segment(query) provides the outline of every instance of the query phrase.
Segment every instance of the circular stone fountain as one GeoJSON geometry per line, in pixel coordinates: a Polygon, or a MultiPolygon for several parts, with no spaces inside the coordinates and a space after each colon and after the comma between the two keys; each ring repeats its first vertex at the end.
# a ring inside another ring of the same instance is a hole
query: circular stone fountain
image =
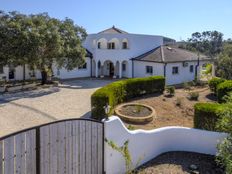
{"type": "Polygon", "coordinates": [[[116,107],[115,111],[116,115],[118,115],[122,120],[130,122],[139,123],[149,122],[153,120],[153,118],[155,115],[155,110],[151,107],[147,105],[143,104],[135,103],[125,103],[127,104],[122,104],[116,107]]]}

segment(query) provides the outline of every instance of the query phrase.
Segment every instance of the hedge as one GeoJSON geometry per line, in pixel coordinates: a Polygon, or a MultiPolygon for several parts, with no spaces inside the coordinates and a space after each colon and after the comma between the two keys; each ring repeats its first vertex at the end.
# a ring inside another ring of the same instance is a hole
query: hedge
{"type": "Polygon", "coordinates": [[[218,102],[221,103],[225,102],[223,98],[231,92],[232,92],[232,80],[228,80],[224,82],[219,84],[217,87],[217,92],[218,102]]]}
{"type": "Polygon", "coordinates": [[[107,116],[104,110],[104,106],[108,104],[111,106],[109,115],[112,114],[113,110],[116,105],[128,100],[132,98],[147,94],[150,94],[158,92],[163,92],[165,87],[165,78],[162,76],[151,76],[153,77],[140,78],[124,79],[126,80],[117,81],[103,87],[94,92],[91,97],[91,106],[92,118],[97,119],[101,119],[106,117],[107,116]]]}
{"type": "Polygon", "coordinates": [[[194,128],[202,129],[212,131],[217,131],[216,126],[216,124],[219,118],[218,113],[223,107],[223,105],[221,105],[218,103],[196,103],[194,107],[194,128]]]}
{"type": "Polygon", "coordinates": [[[211,90],[214,94],[217,94],[217,86],[225,81],[226,80],[221,78],[216,77],[212,78],[209,82],[209,86],[211,90]]]}

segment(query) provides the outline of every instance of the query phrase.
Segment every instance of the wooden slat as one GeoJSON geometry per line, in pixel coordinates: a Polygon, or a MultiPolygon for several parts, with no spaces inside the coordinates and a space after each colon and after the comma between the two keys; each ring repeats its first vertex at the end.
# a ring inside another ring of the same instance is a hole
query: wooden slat
{"type": "Polygon", "coordinates": [[[102,153],[103,149],[103,145],[102,141],[103,137],[103,128],[102,124],[98,124],[97,126],[98,138],[97,137],[98,143],[97,150],[98,156],[97,154],[98,158],[97,156],[98,168],[98,172],[95,173],[102,174],[103,172],[102,164],[103,162],[103,158],[102,153]]]}
{"type": "Polygon", "coordinates": [[[66,164],[65,147],[66,147],[65,144],[65,122],[61,122],[59,123],[58,124],[58,173],[61,174],[65,174],[66,172],[66,164]]]}
{"type": "Polygon", "coordinates": [[[0,174],[4,173],[3,172],[3,141],[0,141],[0,174]]]}
{"type": "Polygon", "coordinates": [[[41,167],[40,165],[41,169],[40,167],[41,174],[49,174],[50,168],[50,136],[48,135],[50,135],[49,131],[50,133],[49,125],[47,126],[41,127],[40,130],[40,139],[41,149],[40,154],[41,158],[40,156],[41,162],[40,160],[41,167]]]}
{"type": "Polygon", "coordinates": [[[87,122],[83,121],[80,121],[80,141],[79,139],[80,143],[80,172],[81,174],[85,174],[86,164],[86,152],[85,154],[86,150],[85,148],[86,144],[85,142],[86,140],[86,134],[85,123],[87,122]]]}
{"type": "Polygon", "coordinates": [[[92,150],[92,157],[91,161],[92,159],[92,164],[91,166],[92,170],[91,170],[93,174],[97,171],[98,171],[97,168],[97,141],[98,143],[97,136],[98,133],[97,128],[97,124],[99,123],[94,123],[93,121],[92,126],[92,130],[91,128],[92,134],[92,142],[91,146],[92,150]]]}
{"type": "Polygon", "coordinates": [[[91,159],[92,155],[91,148],[91,132],[92,134],[91,129],[91,123],[90,121],[86,121],[86,132],[85,130],[86,136],[86,152],[85,150],[86,156],[85,154],[86,158],[86,163],[85,161],[86,165],[85,163],[86,167],[86,174],[91,174],[91,164],[92,166],[91,161],[92,163],[91,159]]]}
{"type": "Polygon", "coordinates": [[[26,163],[25,156],[25,133],[22,133],[15,136],[15,173],[18,174],[24,174],[25,172],[26,163]]]}
{"type": "Polygon", "coordinates": [[[13,174],[14,172],[14,136],[13,136],[11,137],[10,137],[4,140],[4,174],[13,174]]]}
{"type": "Polygon", "coordinates": [[[26,174],[32,174],[36,173],[36,147],[35,143],[36,138],[35,138],[36,136],[35,129],[27,132],[26,133],[26,174]]]}
{"type": "Polygon", "coordinates": [[[72,125],[73,135],[73,173],[75,174],[79,174],[79,169],[78,171],[79,167],[79,121],[73,121],[72,123],[73,127],[72,125]]]}
{"type": "Polygon", "coordinates": [[[73,148],[73,140],[72,129],[72,125],[71,121],[68,121],[64,124],[66,124],[66,133],[65,131],[66,137],[66,162],[67,172],[68,174],[72,174],[73,172],[73,150],[72,152],[73,148]]]}
{"type": "Polygon", "coordinates": [[[50,165],[51,163],[50,168],[50,174],[54,174],[58,173],[58,141],[57,143],[58,137],[58,124],[53,124],[49,126],[50,128],[50,165]]]}

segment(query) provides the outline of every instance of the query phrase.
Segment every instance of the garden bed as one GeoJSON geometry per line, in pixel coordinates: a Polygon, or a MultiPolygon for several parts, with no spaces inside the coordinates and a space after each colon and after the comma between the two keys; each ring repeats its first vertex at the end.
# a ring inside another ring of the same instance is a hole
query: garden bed
{"type": "Polygon", "coordinates": [[[135,103],[126,103],[128,104],[123,104],[116,107],[115,111],[116,115],[118,115],[122,120],[137,123],[143,123],[147,122],[152,121],[154,116],[155,116],[155,112],[153,108],[147,105],[135,103]]]}
{"type": "Polygon", "coordinates": [[[216,165],[215,158],[214,156],[196,153],[186,152],[169,152],[161,155],[150,161],[144,165],[139,168],[137,174],[151,174],[155,173],[160,174],[222,174],[224,173],[223,169],[216,165]],[[194,170],[189,166],[193,165],[197,167],[197,168],[198,169],[194,170]]]}
{"type": "Polygon", "coordinates": [[[175,95],[171,97],[172,96],[160,95],[162,94],[146,95],[147,96],[137,98],[130,101],[129,102],[145,104],[150,106],[153,107],[156,111],[156,115],[153,119],[153,121],[146,124],[136,124],[125,122],[126,126],[135,129],[144,129],[149,130],[151,129],[158,128],[166,126],[176,126],[193,127],[194,107],[194,105],[198,102],[216,102],[216,98],[211,92],[208,87],[192,87],[191,93],[192,92],[197,92],[199,93],[199,97],[198,101],[190,100],[188,99],[189,93],[190,92],[182,88],[180,89],[176,89],[175,91],[175,95]]]}

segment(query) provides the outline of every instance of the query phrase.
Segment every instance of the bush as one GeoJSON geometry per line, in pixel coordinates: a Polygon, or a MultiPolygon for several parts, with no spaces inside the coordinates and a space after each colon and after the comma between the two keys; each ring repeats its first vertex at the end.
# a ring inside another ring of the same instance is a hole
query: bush
{"type": "Polygon", "coordinates": [[[187,82],[186,81],[183,85],[184,89],[187,90],[191,90],[191,84],[187,82]]]}
{"type": "MultiPolygon", "coordinates": [[[[219,120],[217,123],[217,127],[224,132],[226,132],[230,135],[222,141],[218,146],[217,161],[225,167],[226,173],[232,173],[232,125],[232,105],[229,101],[229,103],[227,103],[225,108],[219,113],[219,120]]],[[[232,97],[230,94],[230,98],[232,97]]]]}
{"type": "Polygon", "coordinates": [[[169,96],[174,96],[175,94],[175,87],[173,86],[168,86],[167,85],[166,90],[169,96]]]}
{"type": "Polygon", "coordinates": [[[219,119],[219,118],[218,114],[223,107],[223,106],[217,103],[196,103],[194,107],[194,128],[202,129],[212,131],[217,131],[216,124],[219,119]]]}
{"type": "Polygon", "coordinates": [[[221,103],[225,102],[225,96],[229,95],[230,92],[232,92],[232,80],[228,80],[224,82],[219,84],[217,87],[217,92],[218,102],[221,103]]]}
{"type": "Polygon", "coordinates": [[[101,119],[107,117],[107,115],[104,110],[104,106],[108,104],[111,106],[109,115],[113,113],[113,110],[116,105],[121,103],[132,98],[140,96],[146,94],[150,94],[158,92],[162,92],[164,91],[165,83],[165,78],[161,76],[152,76],[152,77],[128,79],[114,82],[101,88],[94,92],[94,93],[91,97],[91,104],[92,118],[97,119],[101,119]]]}
{"type": "Polygon", "coordinates": [[[182,107],[183,103],[183,98],[178,97],[176,100],[176,106],[181,107],[182,107]]]}
{"type": "Polygon", "coordinates": [[[221,78],[216,77],[212,78],[209,82],[209,86],[211,91],[215,94],[217,94],[217,86],[225,81],[226,80],[221,78]]]}
{"type": "Polygon", "coordinates": [[[197,101],[199,97],[199,92],[189,92],[189,100],[193,100],[197,101]]]}

